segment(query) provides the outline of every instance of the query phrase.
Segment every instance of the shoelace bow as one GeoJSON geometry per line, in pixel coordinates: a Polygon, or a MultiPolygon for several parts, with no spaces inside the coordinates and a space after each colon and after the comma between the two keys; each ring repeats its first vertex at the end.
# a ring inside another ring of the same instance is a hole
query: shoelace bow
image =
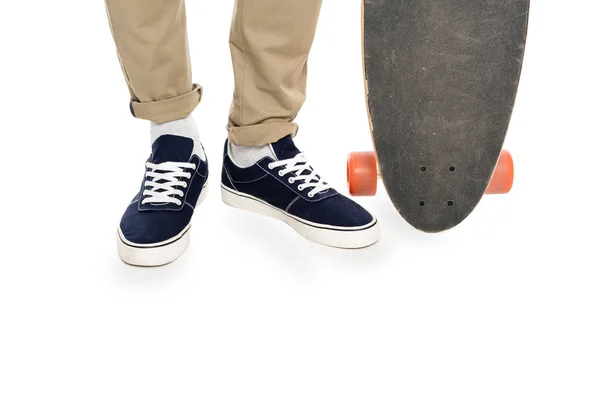
{"type": "Polygon", "coordinates": [[[295,176],[291,176],[288,181],[291,185],[297,181],[304,181],[298,187],[299,192],[307,188],[314,188],[308,193],[308,197],[312,198],[317,194],[325,191],[331,188],[331,186],[322,180],[308,163],[304,153],[300,153],[294,157],[295,158],[270,163],[268,166],[271,169],[275,169],[282,166],[286,168],[279,171],[279,176],[283,177],[284,176],[291,173],[295,173],[295,176]]]}
{"type": "Polygon", "coordinates": [[[173,203],[179,206],[183,203],[178,197],[184,197],[184,192],[177,187],[187,188],[187,183],[180,178],[190,179],[192,174],[185,171],[188,169],[196,170],[196,165],[191,163],[169,162],[154,164],[149,162],[145,164],[148,170],[146,174],[145,188],[143,192],[143,197],[142,204],[152,203],[153,204],[166,204],[173,203]]]}

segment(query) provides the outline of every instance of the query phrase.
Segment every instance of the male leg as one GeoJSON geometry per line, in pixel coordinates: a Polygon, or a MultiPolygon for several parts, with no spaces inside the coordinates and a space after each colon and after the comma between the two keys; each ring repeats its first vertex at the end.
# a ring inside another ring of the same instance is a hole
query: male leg
{"type": "Polygon", "coordinates": [[[142,266],[153,266],[166,264],[178,258],[185,250],[189,243],[191,220],[195,207],[204,199],[208,167],[196,126],[190,114],[200,102],[202,90],[200,86],[192,82],[187,36],[185,4],[184,0],[106,0],[107,11],[119,58],[131,96],[130,107],[133,116],[151,121],[151,137],[152,153],[146,164],[146,171],[141,188],[125,211],[119,226],[117,242],[119,255],[125,263],[142,266]]]}
{"type": "Polygon", "coordinates": [[[230,41],[235,80],[235,92],[229,120],[229,137],[226,145],[222,175],[222,194],[224,202],[235,207],[269,215],[284,221],[306,238],[330,246],[345,248],[357,248],[371,245],[379,239],[379,225],[374,217],[355,202],[338,193],[317,174],[294,144],[293,139],[298,130],[295,119],[306,98],[307,60],[314,37],[322,0],[236,0],[230,41]]]}

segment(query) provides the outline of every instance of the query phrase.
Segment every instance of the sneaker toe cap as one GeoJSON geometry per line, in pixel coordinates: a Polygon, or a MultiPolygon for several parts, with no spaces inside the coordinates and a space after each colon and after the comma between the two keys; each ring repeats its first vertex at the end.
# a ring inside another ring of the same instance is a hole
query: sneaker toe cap
{"type": "Polygon", "coordinates": [[[129,242],[134,244],[147,245],[156,244],[171,240],[176,237],[187,228],[191,219],[192,213],[191,209],[185,207],[180,211],[156,211],[140,212],[137,208],[137,202],[128,208],[119,225],[122,236],[129,242]]]}
{"type": "Polygon", "coordinates": [[[319,224],[345,228],[359,228],[373,224],[377,220],[369,212],[357,203],[341,194],[325,199],[313,203],[298,201],[292,206],[288,212],[298,217],[311,222],[319,224]]]}

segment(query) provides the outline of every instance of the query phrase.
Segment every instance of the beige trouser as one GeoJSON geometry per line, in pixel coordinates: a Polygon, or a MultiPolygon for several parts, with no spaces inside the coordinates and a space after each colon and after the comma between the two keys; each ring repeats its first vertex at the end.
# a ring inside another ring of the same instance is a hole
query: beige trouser
{"type": "MultiPolygon", "coordinates": [[[[305,100],[308,55],[313,41],[322,0],[236,0],[230,38],[230,43],[235,79],[235,92],[228,125],[230,139],[237,145],[262,145],[274,142],[285,136],[297,133],[298,126],[293,122],[305,100]]],[[[108,14],[120,61],[131,95],[131,110],[136,117],[161,123],[184,118],[192,112],[201,100],[202,87],[192,82],[187,36],[185,4],[184,0],[106,0],[108,14]]]]}

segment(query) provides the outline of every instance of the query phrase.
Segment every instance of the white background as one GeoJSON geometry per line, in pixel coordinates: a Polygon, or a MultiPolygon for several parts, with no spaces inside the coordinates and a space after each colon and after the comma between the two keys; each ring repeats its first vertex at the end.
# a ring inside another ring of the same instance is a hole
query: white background
{"type": "MultiPolygon", "coordinates": [[[[232,1],[187,1],[195,79],[205,87],[204,101],[195,113],[212,167],[211,195],[195,216],[191,248],[179,261],[165,268],[143,269],[124,266],[116,255],[115,234],[119,218],[138,187],[149,150],[148,123],[130,118],[127,94],[101,1],[29,1],[4,1],[0,7],[0,133],[1,206],[0,233],[0,399],[7,399],[398,399],[600,399],[600,306],[598,161],[600,101],[598,3],[594,1],[533,0],[529,40],[521,87],[507,143],[516,160],[517,180],[512,195],[485,199],[466,223],[446,234],[428,235],[413,230],[398,215],[382,189],[376,198],[358,199],[381,219],[382,239],[375,247],[358,251],[341,251],[306,242],[282,223],[225,207],[219,197],[220,159],[232,89],[228,42],[232,1]]],[[[371,148],[363,94],[359,1],[326,0],[310,64],[308,101],[299,118],[301,131],[297,141],[319,172],[344,192],[346,153],[371,148]]]]}

